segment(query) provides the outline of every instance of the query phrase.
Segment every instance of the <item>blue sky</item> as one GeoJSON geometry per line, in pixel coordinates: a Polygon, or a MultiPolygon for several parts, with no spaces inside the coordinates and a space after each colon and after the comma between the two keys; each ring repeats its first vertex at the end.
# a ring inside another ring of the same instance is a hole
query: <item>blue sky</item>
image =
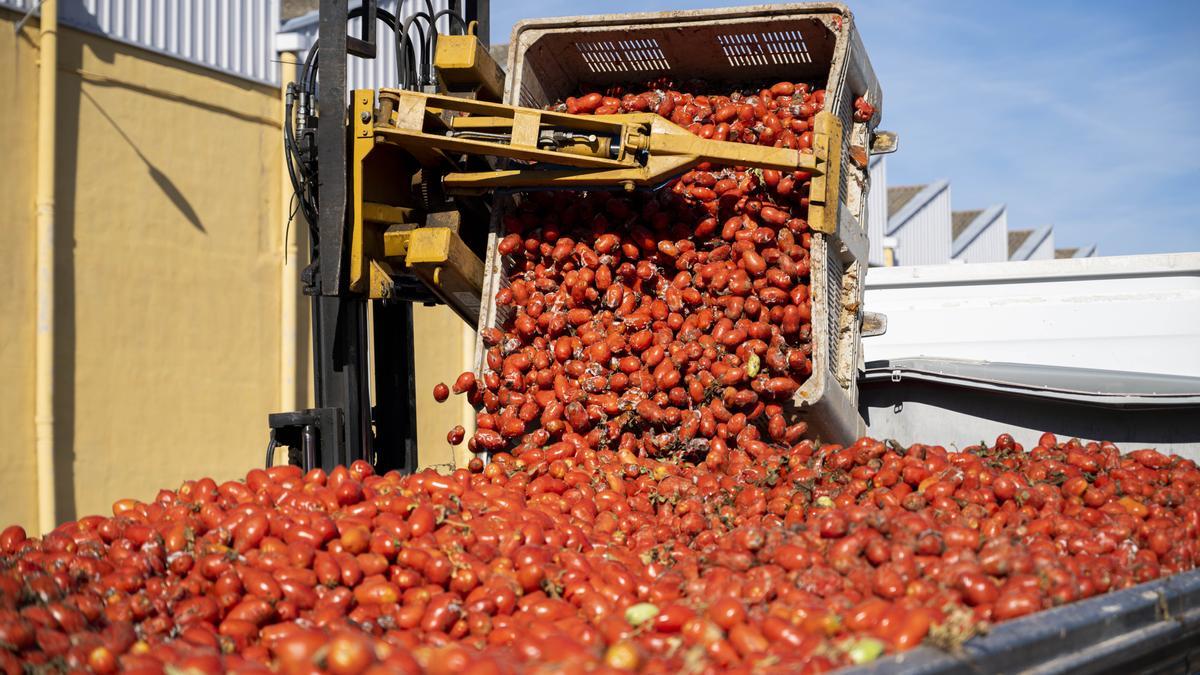
{"type": "MultiPolygon", "coordinates": [[[[1200,2],[1004,2],[848,0],[884,90],[883,128],[900,132],[901,150],[889,158],[889,183],[895,185],[950,178],[954,208],[962,210],[1007,203],[1010,230],[1053,224],[1058,247],[1098,244],[1101,255],[1200,250],[1200,2]]],[[[507,43],[513,23],[524,18],[617,12],[697,8],[749,4],[726,0],[543,0],[537,1],[492,2],[492,40],[507,43]]]]}

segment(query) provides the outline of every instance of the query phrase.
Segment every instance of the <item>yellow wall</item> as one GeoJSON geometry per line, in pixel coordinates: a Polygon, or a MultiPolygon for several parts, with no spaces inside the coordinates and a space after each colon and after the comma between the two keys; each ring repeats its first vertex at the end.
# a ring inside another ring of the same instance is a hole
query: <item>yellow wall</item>
{"type": "Polygon", "coordinates": [[[229,479],[260,463],[266,436],[264,413],[278,400],[278,321],[280,245],[277,229],[279,166],[275,156],[279,143],[277,90],[240,81],[71,31],[60,40],[60,147],[79,146],[74,162],[60,155],[58,185],[62,232],[73,231],[74,249],[60,257],[60,343],[74,342],[74,362],[65,354],[57,363],[65,394],[74,380],[74,399],[61,402],[60,446],[75,456],[59,455],[60,465],[72,467],[75,503],[61,506],[82,513],[101,511],[119,496],[152,496],[154,488],[204,474],[229,479]]]}
{"type": "MultiPolygon", "coordinates": [[[[157,489],[204,475],[231,479],[262,463],[267,436],[266,415],[281,409],[280,318],[282,248],[280,94],[277,88],[256,84],[64,27],[59,38],[55,394],[57,521],[109,511],[112,501],[123,497],[152,498],[157,489]]],[[[16,36],[14,13],[0,9],[0,172],[0,526],[19,522],[32,532],[36,521],[33,406],[34,198],[37,43],[36,19],[16,36]]],[[[449,309],[418,307],[415,314],[420,459],[425,466],[456,461],[444,435],[450,427],[474,419],[461,396],[439,406],[430,396],[434,382],[451,381],[470,364],[475,336],[449,309]]],[[[312,405],[307,298],[298,297],[297,405],[312,405]]],[[[308,244],[299,236],[301,256],[308,244]]]]}
{"type": "Polygon", "coordinates": [[[437,403],[432,396],[433,387],[440,381],[452,386],[457,376],[474,366],[475,332],[462,321],[454,311],[445,306],[427,307],[416,305],[413,312],[416,376],[418,458],[421,466],[434,466],[441,468],[456,464],[464,465],[472,455],[466,448],[466,441],[456,448],[447,444],[446,433],[456,425],[463,424],[469,435],[474,429],[474,414],[465,397],[452,395],[445,403],[437,403]]]}
{"type": "Polygon", "coordinates": [[[34,271],[34,172],[37,96],[37,48],[28,36],[36,34],[36,27],[18,36],[14,31],[13,15],[0,11],[0,89],[4,99],[0,107],[0,522],[20,521],[28,527],[36,522],[36,510],[33,409],[34,377],[34,296],[32,282],[34,271]]]}
{"type": "MultiPolygon", "coordinates": [[[[262,461],[266,413],[275,409],[279,396],[279,105],[277,88],[253,84],[81,32],[60,30],[58,112],[55,396],[57,520],[108,510],[112,500],[127,496],[149,498],[159,489],[199,475],[234,477],[262,461]]],[[[18,91],[18,103],[0,106],[4,179],[0,183],[4,225],[0,230],[0,278],[3,284],[0,358],[5,382],[0,392],[0,421],[4,429],[0,464],[0,522],[35,523],[32,423],[33,359],[33,123],[36,111],[36,22],[15,37],[12,14],[0,12],[0,91],[18,91]]]]}

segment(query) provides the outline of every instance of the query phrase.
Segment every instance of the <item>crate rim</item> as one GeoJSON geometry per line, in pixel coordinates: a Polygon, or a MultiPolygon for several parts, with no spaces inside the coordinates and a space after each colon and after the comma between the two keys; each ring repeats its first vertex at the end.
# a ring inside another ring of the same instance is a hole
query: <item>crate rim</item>
{"type": "MultiPolygon", "coordinates": [[[[660,23],[699,21],[717,18],[726,19],[754,18],[777,15],[836,14],[853,22],[853,13],[846,4],[839,2],[808,2],[797,3],[746,5],[722,8],[709,8],[689,10],[672,10],[653,12],[639,12],[581,15],[524,19],[518,21],[514,24],[510,38],[510,45],[515,46],[521,34],[527,30],[578,27],[602,27],[616,24],[643,23],[649,26],[660,23]]],[[[509,62],[515,60],[517,51],[510,47],[509,62]]]]}

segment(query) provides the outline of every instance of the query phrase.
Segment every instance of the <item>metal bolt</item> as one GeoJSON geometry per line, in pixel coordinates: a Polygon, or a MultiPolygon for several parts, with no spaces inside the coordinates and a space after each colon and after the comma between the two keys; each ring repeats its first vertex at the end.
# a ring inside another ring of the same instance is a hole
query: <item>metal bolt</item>
{"type": "Polygon", "coordinates": [[[371,113],[367,112],[368,111],[363,111],[360,116],[361,121],[364,123],[370,122],[371,118],[371,113]]]}

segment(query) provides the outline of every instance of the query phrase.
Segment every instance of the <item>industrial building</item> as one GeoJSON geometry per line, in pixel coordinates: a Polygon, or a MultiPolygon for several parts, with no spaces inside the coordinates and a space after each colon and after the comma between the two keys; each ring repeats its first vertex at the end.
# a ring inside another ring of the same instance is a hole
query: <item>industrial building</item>
{"type": "Polygon", "coordinates": [[[872,156],[869,167],[872,186],[868,202],[869,264],[873,266],[901,266],[958,263],[978,263],[1097,256],[1097,247],[1092,245],[1056,250],[1053,227],[1047,226],[1034,229],[1009,230],[1007,205],[997,204],[985,208],[953,210],[950,180],[944,179],[919,185],[889,185],[886,156],[872,156]]]}

